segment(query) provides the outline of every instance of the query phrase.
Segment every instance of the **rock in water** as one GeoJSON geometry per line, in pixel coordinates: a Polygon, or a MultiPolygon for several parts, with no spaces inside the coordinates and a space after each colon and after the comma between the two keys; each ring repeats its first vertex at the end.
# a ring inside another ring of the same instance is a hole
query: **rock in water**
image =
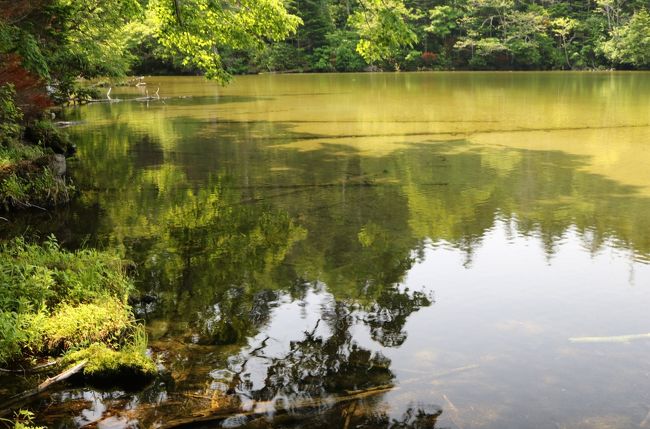
{"type": "Polygon", "coordinates": [[[49,167],[53,175],[57,177],[63,176],[66,172],[66,159],[64,155],[58,154],[54,154],[51,158],[49,167]]]}

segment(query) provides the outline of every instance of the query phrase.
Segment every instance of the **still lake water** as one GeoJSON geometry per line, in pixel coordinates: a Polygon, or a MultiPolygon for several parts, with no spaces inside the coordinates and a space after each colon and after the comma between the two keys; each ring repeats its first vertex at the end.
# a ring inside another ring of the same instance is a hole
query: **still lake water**
{"type": "MultiPolygon", "coordinates": [[[[151,349],[165,375],[142,392],[67,390],[56,393],[40,412],[45,422],[62,427],[155,427],[211,409],[276,410],[282,418],[267,424],[273,427],[431,427],[444,428],[650,428],[650,339],[585,338],[650,333],[650,73],[401,73],[397,74],[273,75],[237,77],[226,89],[196,77],[146,78],[150,94],[160,87],[161,100],[141,102],[145,89],[119,88],[111,93],[124,101],[67,110],[65,119],[83,122],[70,129],[80,150],[70,169],[81,194],[72,205],[46,214],[23,214],[13,221],[9,234],[25,231],[56,235],[69,249],[84,245],[115,250],[136,263],[138,287],[147,298],[135,308],[148,325],[151,349]],[[340,402],[340,397],[375,388],[357,402],[340,402]]],[[[266,427],[242,415],[225,421],[226,426],[266,427]]]]}

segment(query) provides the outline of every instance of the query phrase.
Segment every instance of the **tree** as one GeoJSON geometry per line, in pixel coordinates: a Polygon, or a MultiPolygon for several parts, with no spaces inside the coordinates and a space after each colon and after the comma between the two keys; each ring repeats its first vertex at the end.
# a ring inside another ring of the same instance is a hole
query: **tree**
{"type": "Polygon", "coordinates": [[[301,22],[300,18],[288,13],[281,0],[224,0],[216,2],[212,0],[150,0],[147,6],[148,24],[153,27],[154,35],[162,46],[166,55],[181,55],[184,65],[191,65],[205,71],[207,77],[223,82],[229,81],[230,76],[224,67],[220,50],[225,47],[241,50],[253,49],[262,46],[265,40],[278,41],[295,32],[301,22]]]}
{"type": "Polygon", "coordinates": [[[22,6],[12,8],[8,1],[0,1],[3,12],[0,16],[0,59],[9,81],[15,84],[19,99],[27,82],[41,79],[37,85],[28,85],[31,92],[34,86],[40,86],[43,93],[47,84],[56,89],[66,99],[74,89],[74,81],[80,77],[90,78],[102,75],[123,75],[128,71],[132,57],[129,50],[135,43],[136,35],[143,29],[136,24],[142,13],[141,4],[136,0],[42,0],[33,2],[17,2],[22,6]]]}
{"type": "Polygon", "coordinates": [[[638,67],[646,67],[650,66],[650,15],[644,8],[633,15],[629,22],[613,30],[612,38],[603,44],[602,49],[606,57],[613,62],[619,64],[630,65],[638,67]]]}
{"type": "Polygon", "coordinates": [[[328,44],[315,50],[313,55],[314,69],[320,71],[333,71],[348,72],[361,71],[367,65],[363,59],[356,50],[358,42],[358,38],[357,34],[351,31],[337,30],[326,36],[328,44]]]}
{"type": "Polygon", "coordinates": [[[351,25],[359,34],[360,40],[357,46],[357,50],[368,63],[376,63],[382,61],[387,61],[399,71],[399,54],[403,48],[412,47],[418,40],[417,36],[410,25],[409,20],[416,19],[419,15],[412,10],[407,8],[401,0],[360,0],[362,9],[354,13],[350,18],[351,25]]]}
{"type": "Polygon", "coordinates": [[[572,66],[569,58],[568,47],[576,36],[574,32],[578,24],[577,20],[570,18],[561,17],[554,19],[551,23],[553,33],[560,38],[561,46],[564,52],[567,65],[570,69],[572,66]]]}
{"type": "Polygon", "coordinates": [[[330,13],[327,0],[294,0],[293,6],[290,10],[300,17],[303,23],[298,29],[296,38],[298,43],[298,47],[304,48],[311,53],[314,49],[325,45],[327,41],[327,36],[334,28],[333,22],[330,13]]]}

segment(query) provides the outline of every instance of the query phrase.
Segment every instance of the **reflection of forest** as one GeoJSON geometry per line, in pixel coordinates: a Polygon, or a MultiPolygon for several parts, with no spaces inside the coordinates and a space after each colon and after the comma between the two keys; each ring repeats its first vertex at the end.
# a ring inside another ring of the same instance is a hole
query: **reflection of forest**
{"type": "MultiPolygon", "coordinates": [[[[581,169],[589,160],[562,152],[483,148],[461,141],[418,144],[382,157],[364,157],[350,148],[326,144],[316,151],[304,152],[274,146],[310,136],[292,134],[286,125],[267,122],[214,124],[186,118],[167,119],[147,116],[136,128],[123,123],[84,129],[75,181],[83,191],[75,205],[56,212],[45,220],[42,234],[53,232],[72,248],[84,242],[117,249],[135,263],[143,299],[136,309],[149,323],[151,340],[171,374],[169,379],[141,395],[141,402],[154,402],[191,391],[238,408],[247,401],[274,401],[280,398],[295,404],[306,398],[338,398],[350,392],[390,385],[394,378],[386,357],[356,344],[351,331],[355,325],[365,326],[378,347],[399,347],[408,335],[404,327],[410,315],[433,302],[424,292],[405,290],[401,283],[427,245],[442,243],[463,250],[468,263],[487,232],[501,219],[517,228],[510,233],[538,237],[550,259],[567,231],[575,230],[590,253],[609,245],[633,252],[639,259],[650,256],[650,201],[632,188],[581,169]],[[319,318],[326,331],[305,332],[304,338],[292,342],[282,356],[265,356],[263,343],[251,349],[249,341],[265,329],[282,300],[297,301],[323,286],[334,302],[319,318]],[[249,383],[247,363],[254,358],[266,374],[262,388],[249,383]],[[218,379],[208,375],[216,369],[223,368],[218,379]]],[[[310,414],[309,427],[342,426],[349,414],[358,427],[433,427],[440,409],[409,409],[401,421],[393,421],[379,410],[364,412],[346,411],[349,403],[322,414],[316,423],[310,414]]],[[[204,398],[169,408],[179,414],[188,414],[188,408],[205,406],[204,398]]],[[[3,227],[21,230],[21,220],[3,227]]],[[[367,401],[370,410],[380,395],[367,401]]],[[[161,416],[143,416],[155,420],[161,416]]]]}
{"type": "MultiPolygon", "coordinates": [[[[632,188],[582,170],[588,159],[559,152],[480,148],[462,141],[417,145],[384,157],[363,157],[349,148],[333,145],[306,153],[274,146],[305,137],[278,123],[214,123],[182,118],[164,121],[159,110],[149,114],[142,106],[127,103],[120,107],[127,116],[145,116],[135,126],[122,122],[83,131],[76,181],[83,192],[75,206],[54,213],[56,235],[72,247],[89,239],[92,244],[117,248],[137,263],[142,293],[158,296],[158,301],[147,308],[147,318],[167,320],[172,331],[203,344],[232,344],[252,335],[264,324],[269,305],[280,292],[299,298],[309,285],[320,281],[337,300],[355,303],[369,313],[365,318],[374,338],[384,345],[399,345],[407,334],[381,324],[384,309],[423,305],[416,295],[391,294],[428,243],[445,243],[465,251],[468,260],[497,220],[514,220],[515,233],[539,237],[550,258],[567,230],[576,229],[588,250],[596,253],[605,243],[629,250],[644,259],[650,254],[650,201],[632,188]]],[[[105,106],[98,106],[99,115],[116,114],[105,106]]],[[[395,309],[393,318],[403,324],[405,318],[395,309]]],[[[44,232],[49,232],[53,223],[48,216],[44,232]]],[[[8,226],[21,229],[19,221],[8,226]]]]}

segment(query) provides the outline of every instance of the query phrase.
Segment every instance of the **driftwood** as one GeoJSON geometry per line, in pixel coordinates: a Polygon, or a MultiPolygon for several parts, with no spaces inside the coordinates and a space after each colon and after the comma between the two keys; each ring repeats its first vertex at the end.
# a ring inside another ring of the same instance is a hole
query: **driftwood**
{"type": "Polygon", "coordinates": [[[637,334],[616,336],[590,337],[575,337],[569,338],[569,341],[573,343],[627,343],[635,340],[650,339],[650,333],[643,334],[637,334]]]}
{"type": "Polygon", "coordinates": [[[155,91],[155,96],[150,96],[148,90],[145,90],[146,97],[141,97],[135,98],[135,101],[144,101],[161,100],[161,98],[159,94],[159,88],[160,90],[159,86],[156,92],[155,91]]]}
{"type": "Polygon", "coordinates": [[[71,126],[75,126],[83,123],[83,121],[58,121],[54,123],[56,124],[55,125],[60,128],[66,128],[71,126]]]}
{"type": "Polygon", "coordinates": [[[8,414],[18,405],[22,404],[31,398],[45,391],[54,385],[69,378],[78,373],[85,367],[88,361],[84,360],[74,366],[53,377],[47,379],[36,387],[17,395],[11,397],[9,401],[3,405],[4,408],[0,410],[0,417],[8,414]]]}
{"type": "MultiPolygon", "coordinates": [[[[256,403],[254,409],[250,411],[242,411],[238,409],[209,410],[189,417],[170,421],[158,428],[161,429],[166,429],[187,428],[198,425],[208,423],[212,424],[221,422],[232,417],[246,417],[251,419],[255,419],[267,416],[273,412],[282,411],[277,409],[275,401],[265,401],[256,403]]],[[[331,398],[302,400],[292,403],[289,411],[294,412],[303,412],[318,408],[325,406],[329,407],[344,404],[363,399],[388,392],[396,388],[391,385],[385,385],[372,388],[366,390],[350,392],[348,394],[331,398]]]]}

